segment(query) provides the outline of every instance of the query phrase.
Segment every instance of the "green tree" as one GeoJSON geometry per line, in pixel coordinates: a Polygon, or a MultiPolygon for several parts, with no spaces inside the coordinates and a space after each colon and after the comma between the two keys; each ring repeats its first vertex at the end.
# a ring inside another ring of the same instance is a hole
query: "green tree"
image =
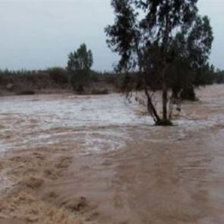
{"type": "MultiPolygon", "coordinates": [[[[108,26],[105,30],[108,37],[107,43],[111,49],[120,55],[120,61],[118,65],[118,69],[124,72],[137,69],[143,78],[144,89],[148,104],[148,109],[154,120],[157,125],[168,125],[172,124],[169,117],[169,98],[168,91],[170,87],[169,84],[168,70],[169,66],[174,64],[178,60],[184,61],[181,55],[187,53],[182,45],[183,49],[179,49],[178,56],[181,56],[177,60],[174,44],[178,37],[183,33],[182,37],[185,42],[189,41],[188,46],[195,50],[195,52],[190,51],[190,54],[195,56],[197,50],[194,46],[197,34],[193,32],[196,23],[200,29],[202,29],[201,18],[196,15],[198,11],[196,6],[197,0],[112,0],[112,4],[115,14],[115,20],[114,25],[108,26]],[[157,112],[151,96],[150,91],[154,91],[158,88],[162,89],[162,97],[161,101],[162,107],[162,116],[157,112]],[[190,30],[193,36],[189,35],[188,30],[190,30]]],[[[192,68],[196,59],[192,58],[192,68]]],[[[206,18],[204,22],[207,23],[206,18]]]]}
{"type": "Polygon", "coordinates": [[[221,84],[223,84],[224,82],[224,70],[217,69],[215,73],[216,81],[216,83],[221,84]]]}
{"type": "Polygon", "coordinates": [[[87,48],[85,44],[83,44],[75,51],[70,53],[68,57],[67,68],[67,69],[71,75],[71,84],[74,90],[79,92],[83,92],[84,90],[84,85],[85,87],[88,83],[91,68],[93,64],[93,56],[91,50],[87,50],[87,48]]]}
{"type": "Polygon", "coordinates": [[[174,98],[177,98],[181,91],[183,96],[187,95],[186,99],[195,100],[194,86],[206,85],[212,83],[214,80],[212,68],[208,62],[213,40],[213,34],[208,17],[206,15],[205,17],[197,16],[192,25],[189,29],[184,32],[178,33],[173,41],[171,48],[170,53],[174,55],[173,61],[168,67],[167,72],[167,76],[169,81],[169,85],[172,89],[174,98]]]}

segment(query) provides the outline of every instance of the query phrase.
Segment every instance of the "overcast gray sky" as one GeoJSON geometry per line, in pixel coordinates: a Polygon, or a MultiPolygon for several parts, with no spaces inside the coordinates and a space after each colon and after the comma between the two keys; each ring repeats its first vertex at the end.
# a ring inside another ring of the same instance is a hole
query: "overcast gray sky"
{"type": "MultiPolygon", "coordinates": [[[[66,66],[67,58],[68,53],[76,49],[81,43],[85,42],[89,48],[93,51],[94,59],[94,69],[99,70],[112,70],[112,65],[117,61],[117,56],[108,49],[105,41],[106,39],[104,31],[105,26],[113,23],[114,18],[112,9],[110,5],[110,0],[0,0],[0,69],[44,69],[53,66],[66,66]]],[[[223,39],[224,35],[224,0],[199,0],[199,9],[201,14],[205,14],[210,17],[214,32],[215,39],[212,50],[211,61],[216,67],[224,69],[224,43],[223,39]]]]}

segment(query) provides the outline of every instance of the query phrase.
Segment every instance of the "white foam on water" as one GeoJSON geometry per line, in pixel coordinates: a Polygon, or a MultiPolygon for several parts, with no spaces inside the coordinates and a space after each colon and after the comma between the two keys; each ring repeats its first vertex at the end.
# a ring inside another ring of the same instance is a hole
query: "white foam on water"
{"type": "MultiPolygon", "coordinates": [[[[0,133],[3,137],[0,143],[0,151],[22,149],[28,149],[46,145],[60,143],[60,141],[81,141],[82,150],[97,152],[104,150],[116,150],[124,146],[129,137],[126,130],[128,126],[137,129],[141,126],[148,126],[147,131],[154,131],[152,127],[153,121],[150,116],[144,116],[136,114],[136,109],[140,106],[134,103],[130,104],[123,95],[115,94],[110,95],[92,96],[54,95],[1,97],[0,121],[4,128],[0,128],[0,133]]],[[[180,130],[178,135],[184,135],[180,129],[189,130],[199,130],[205,127],[209,127],[221,122],[223,123],[223,116],[218,115],[207,120],[191,120],[181,117],[173,123],[178,125],[175,128],[180,130]]]]}
{"type": "Polygon", "coordinates": [[[84,138],[84,148],[93,149],[93,151],[98,151],[102,148],[112,149],[113,150],[119,148],[119,144],[123,145],[122,138],[127,138],[125,131],[122,127],[129,126],[147,125],[152,125],[152,118],[145,116],[138,116],[123,96],[116,94],[100,96],[80,96],[76,97],[70,96],[57,98],[56,96],[48,97],[40,96],[40,99],[35,99],[35,97],[5,97],[1,102],[0,120],[4,123],[4,132],[15,133],[17,134],[11,138],[4,140],[2,148],[8,148],[12,149],[38,146],[42,144],[48,144],[57,142],[57,137],[74,138],[77,136],[84,138]],[[73,137],[69,131],[67,132],[53,133],[48,134],[46,131],[57,128],[78,129],[73,137]]]}

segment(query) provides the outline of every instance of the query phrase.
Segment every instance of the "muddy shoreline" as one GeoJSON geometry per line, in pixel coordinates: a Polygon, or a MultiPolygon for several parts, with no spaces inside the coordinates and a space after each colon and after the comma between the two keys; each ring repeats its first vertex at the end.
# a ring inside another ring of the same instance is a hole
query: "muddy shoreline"
{"type": "Polygon", "coordinates": [[[121,95],[75,97],[68,95],[16,97],[3,98],[0,118],[1,152],[0,163],[0,223],[9,224],[43,223],[50,224],[56,223],[79,224],[83,223],[122,224],[143,224],[147,223],[160,224],[211,224],[222,224],[224,220],[224,189],[224,153],[223,149],[224,137],[224,89],[222,85],[216,85],[199,90],[200,103],[184,103],[183,108],[183,113],[174,127],[153,127],[151,119],[137,115],[133,107],[129,108],[121,95]]]}

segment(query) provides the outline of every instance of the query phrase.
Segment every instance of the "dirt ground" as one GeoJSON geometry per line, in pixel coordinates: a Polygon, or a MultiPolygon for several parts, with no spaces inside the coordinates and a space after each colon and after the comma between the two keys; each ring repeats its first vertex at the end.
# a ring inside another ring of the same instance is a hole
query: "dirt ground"
{"type": "Polygon", "coordinates": [[[101,96],[75,96],[67,94],[2,97],[0,115],[0,224],[89,224],[93,223],[108,224],[224,224],[224,85],[215,85],[198,90],[199,102],[182,104],[182,114],[177,119],[174,127],[154,127],[151,119],[147,116],[141,116],[137,106],[128,104],[123,96],[116,94],[101,96]]]}

